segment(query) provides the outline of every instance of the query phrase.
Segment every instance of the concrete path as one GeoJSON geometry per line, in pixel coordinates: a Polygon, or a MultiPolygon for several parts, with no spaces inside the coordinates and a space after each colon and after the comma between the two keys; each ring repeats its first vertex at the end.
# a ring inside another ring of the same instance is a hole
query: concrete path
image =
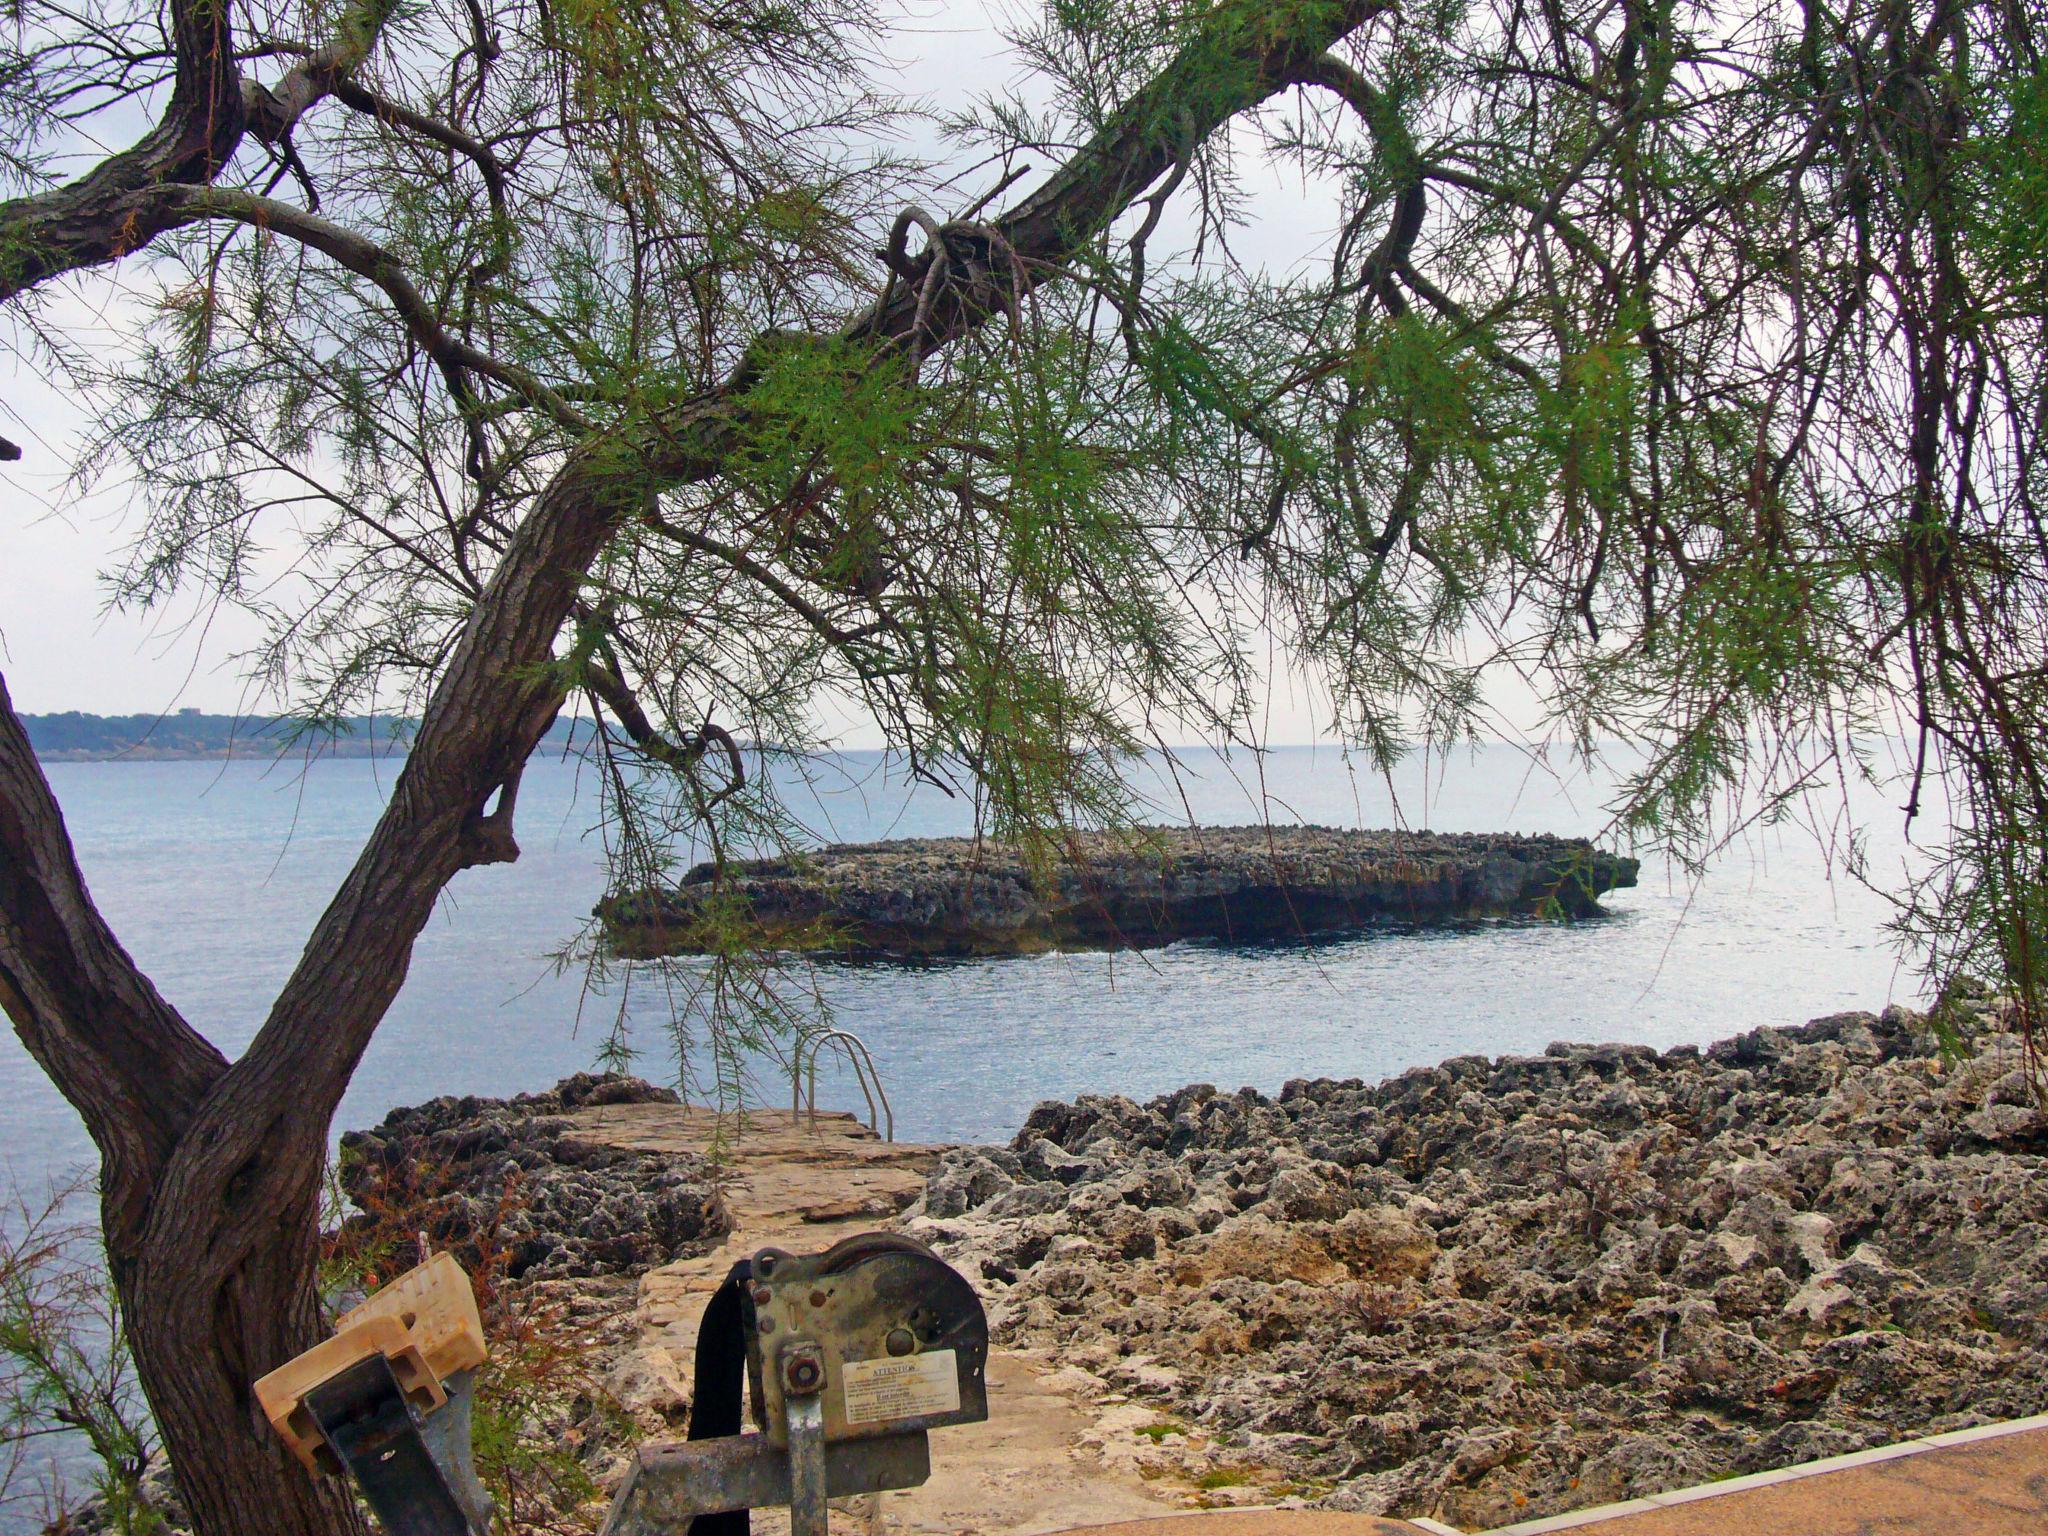
{"type": "MultiPolygon", "coordinates": [[[[1500,1528],[1488,1536],[1749,1536],[2025,1536],[2048,1532],[2048,1414],[2034,1418],[1936,1436],[1827,1460],[1500,1528]]],[[[1255,1509],[1207,1514],[1189,1514],[1071,1528],[1063,1536],[1422,1536],[1462,1536],[1436,1521],[1411,1522],[1314,1511],[1255,1509]]]]}
{"type": "Polygon", "coordinates": [[[1252,1509],[1239,1511],[1194,1513],[1076,1529],[1063,1536],[1416,1536],[1429,1528],[1405,1522],[1361,1515],[1308,1510],[1252,1509]]]}
{"type": "MultiPolygon", "coordinates": [[[[883,1142],[848,1113],[819,1113],[814,1127],[782,1110],[752,1110],[741,1127],[699,1108],[645,1103],[581,1110],[571,1116],[579,1139],[640,1150],[705,1152],[723,1136],[730,1167],[721,1190],[732,1215],[732,1234],[716,1252],[652,1270],[641,1279],[638,1359],[651,1395],[681,1402],[689,1398],[697,1328],[705,1304],[735,1262],[772,1243],[793,1252],[818,1252],[850,1233],[882,1227],[919,1196],[942,1147],[883,1142]]],[[[1014,1353],[991,1352],[989,1421],[933,1433],[933,1477],[921,1487],[854,1502],[834,1516],[835,1536],[1039,1536],[1088,1524],[1154,1515],[1172,1507],[1171,1492],[1147,1482],[1134,1462],[1091,1455],[1081,1442],[1103,1440],[1097,1411],[1060,1391],[1047,1364],[1014,1353]]],[[[788,1528],[780,1511],[763,1511],[753,1521],[758,1536],[779,1536],[788,1528]]]]}
{"type": "Polygon", "coordinates": [[[1939,1435],[1804,1465],[1506,1527],[1490,1536],[1538,1536],[1568,1531],[1577,1536],[1890,1536],[1925,1532],[1930,1536],[2016,1536],[2048,1532],[2048,1414],[2034,1418],[1939,1435]]]}

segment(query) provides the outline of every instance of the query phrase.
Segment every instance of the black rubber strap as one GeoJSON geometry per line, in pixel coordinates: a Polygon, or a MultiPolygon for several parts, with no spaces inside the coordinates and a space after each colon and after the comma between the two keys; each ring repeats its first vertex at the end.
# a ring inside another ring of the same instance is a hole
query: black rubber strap
{"type": "MultiPolygon", "coordinates": [[[[692,1441],[739,1434],[742,1430],[744,1385],[746,1377],[748,1338],[754,1326],[750,1261],[738,1262],[711,1298],[701,1319],[695,1354],[693,1398],[687,1438],[692,1441]]],[[[695,1516],[687,1536],[750,1536],[750,1513],[741,1510],[695,1516]]]]}

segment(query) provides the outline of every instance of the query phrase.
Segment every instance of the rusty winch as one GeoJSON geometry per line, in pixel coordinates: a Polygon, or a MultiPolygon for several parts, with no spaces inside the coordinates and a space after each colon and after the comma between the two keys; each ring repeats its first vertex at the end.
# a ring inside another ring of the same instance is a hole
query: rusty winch
{"type": "MultiPolygon", "coordinates": [[[[736,1266],[708,1304],[699,1332],[688,1440],[642,1444],[603,1527],[605,1536],[745,1536],[750,1509],[787,1504],[793,1536],[827,1536],[827,1500],[919,1485],[930,1476],[929,1430],[987,1419],[987,1324],[980,1301],[966,1280],[920,1243],[876,1231],[851,1237],[820,1254],[795,1255],[770,1247],[736,1266]],[[757,1431],[742,1432],[742,1395],[749,1387],[757,1431]]],[[[473,1372],[484,1358],[482,1333],[466,1275],[443,1253],[344,1316],[335,1336],[256,1384],[266,1414],[309,1470],[349,1473],[392,1536],[485,1536],[490,1506],[474,1474],[468,1435],[473,1372]]]]}

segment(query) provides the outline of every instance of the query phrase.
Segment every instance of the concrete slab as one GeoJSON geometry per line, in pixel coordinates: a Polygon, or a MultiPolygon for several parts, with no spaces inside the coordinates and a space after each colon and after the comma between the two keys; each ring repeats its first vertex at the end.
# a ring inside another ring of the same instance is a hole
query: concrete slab
{"type": "MultiPolygon", "coordinates": [[[[754,1110],[741,1126],[695,1106],[628,1105],[578,1111],[572,1118],[579,1139],[655,1153],[717,1149],[727,1158],[721,1186],[734,1228],[718,1251],[651,1270],[639,1279],[639,1333],[632,1373],[652,1396],[678,1404],[688,1399],[698,1321],[706,1303],[733,1263],[769,1243],[797,1252],[815,1252],[852,1233],[885,1226],[918,1195],[943,1148],[882,1141],[849,1113],[823,1113],[794,1122],[787,1109],[754,1110]]],[[[834,1504],[834,1536],[1039,1536],[1092,1523],[1124,1521],[1169,1510],[1168,1490],[1150,1484],[1136,1465],[1089,1452],[1085,1441],[1102,1439],[1100,1411],[1059,1391],[1042,1362],[997,1349],[989,1362],[990,1419],[934,1434],[932,1478],[921,1487],[834,1504]]],[[[786,1510],[755,1511],[756,1536],[787,1536],[786,1510]]]]}
{"type": "Polygon", "coordinates": [[[1938,1533],[1942,1536],[2016,1536],[2023,1532],[2048,1532],[2048,1415],[2033,1419],[1906,1442],[1846,1456],[1501,1528],[1490,1536],[1543,1536],[1568,1530],[1576,1536],[1854,1536],[1885,1536],[1889,1533],[1938,1533]]]}
{"type": "Polygon", "coordinates": [[[1231,1511],[1197,1512],[1105,1525],[1071,1528],[1061,1536],[1418,1536],[1425,1528],[1406,1521],[1326,1511],[1262,1508],[1231,1511]]]}
{"type": "MultiPolygon", "coordinates": [[[[1058,1391],[1052,1364],[998,1351],[990,1358],[991,1421],[945,1431],[934,1441],[934,1477],[925,1487],[836,1505],[835,1530],[853,1536],[1354,1536],[1446,1536],[1444,1525],[1311,1510],[1257,1508],[1170,1513],[1191,1490],[1161,1485],[1154,1470],[1102,1451],[1132,1436],[1103,1405],[1078,1401],[1058,1391]]],[[[817,1125],[793,1122],[787,1111],[754,1111],[741,1129],[699,1108],[638,1104],[585,1110],[571,1117],[585,1140],[649,1151],[705,1151],[718,1142],[733,1154],[722,1185],[736,1228],[719,1251],[652,1271],[640,1279],[638,1365],[649,1391],[674,1403],[686,1399],[698,1315],[731,1264],[766,1243],[812,1252],[851,1232],[886,1224],[919,1193],[942,1148],[887,1144],[847,1114],[819,1115],[817,1125]]],[[[2036,1419],[1974,1429],[1502,1528],[1494,1536],[1874,1536],[2009,1536],[2048,1531],[2048,1414],[2036,1419]]],[[[759,1536],[786,1536],[786,1517],[778,1510],[755,1515],[759,1536]]]]}

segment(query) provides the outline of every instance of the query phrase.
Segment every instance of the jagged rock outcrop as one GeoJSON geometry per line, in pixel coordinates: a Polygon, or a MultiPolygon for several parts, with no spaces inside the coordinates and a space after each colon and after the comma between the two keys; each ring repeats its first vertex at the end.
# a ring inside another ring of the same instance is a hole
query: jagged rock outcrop
{"type": "Polygon", "coordinates": [[[1195,937],[1247,941],[1352,930],[1380,924],[1436,923],[1505,916],[1588,917],[1605,891],[1635,884],[1638,861],[1598,850],[1583,839],[1258,826],[1149,830],[1138,845],[1100,835],[1081,838],[1049,879],[1037,881],[1014,849],[964,838],[916,839],[830,847],[803,857],[698,865],[672,890],[613,895],[597,909],[618,949],[634,954],[691,952],[721,940],[732,921],[750,924],[767,942],[905,956],[1018,953],[1065,947],[1136,947],[1195,937]]]}
{"type": "Polygon", "coordinates": [[[420,1222],[436,1247],[449,1247],[473,1270],[488,1246],[512,1280],[576,1279],[637,1272],[716,1244],[730,1224],[702,1159],[686,1154],[640,1152],[578,1140],[563,1112],[592,1106],[677,1101],[676,1093],[635,1078],[577,1074],[547,1092],[503,1100],[447,1096],[391,1112],[377,1128],[343,1135],[340,1180],[359,1211],[342,1230],[374,1224],[389,1210],[420,1222]]]}
{"type": "Polygon", "coordinates": [[[950,1152],[905,1225],[982,1284],[1000,1343],[1035,1347],[1158,1410],[1153,1436],[1245,1479],[1247,1498],[1288,1490],[1368,1513],[1427,1514],[1473,1530],[2048,1408],[2048,1122],[2026,1080],[2022,1044],[1993,1009],[1970,1014],[1969,1057],[1945,1063],[1921,1015],[1897,1008],[1751,1032],[1707,1049],[1556,1045],[1542,1058],[1459,1058],[1382,1083],[1295,1081],[1276,1098],[1196,1086],[1142,1105],[1114,1096],[1040,1105],[1011,1146],[950,1152]]]}

